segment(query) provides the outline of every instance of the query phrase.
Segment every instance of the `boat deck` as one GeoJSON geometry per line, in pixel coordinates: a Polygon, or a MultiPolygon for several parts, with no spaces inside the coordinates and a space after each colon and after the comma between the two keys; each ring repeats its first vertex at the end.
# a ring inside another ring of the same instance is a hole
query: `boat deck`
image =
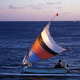
{"type": "Polygon", "coordinates": [[[47,68],[34,68],[36,69],[32,68],[24,68],[23,71],[23,73],[29,73],[42,74],[65,74],[69,71],[67,69],[63,68],[49,68],[51,69],[47,68]]]}

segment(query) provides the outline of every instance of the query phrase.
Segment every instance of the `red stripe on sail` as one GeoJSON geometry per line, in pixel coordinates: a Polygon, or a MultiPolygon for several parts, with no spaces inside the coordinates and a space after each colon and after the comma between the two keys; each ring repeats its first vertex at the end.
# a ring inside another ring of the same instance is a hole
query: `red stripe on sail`
{"type": "Polygon", "coordinates": [[[32,49],[35,53],[36,55],[42,59],[46,59],[50,57],[55,56],[53,55],[52,54],[48,52],[43,48],[42,47],[39,42],[38,37],[32,47],[32,49]]]}

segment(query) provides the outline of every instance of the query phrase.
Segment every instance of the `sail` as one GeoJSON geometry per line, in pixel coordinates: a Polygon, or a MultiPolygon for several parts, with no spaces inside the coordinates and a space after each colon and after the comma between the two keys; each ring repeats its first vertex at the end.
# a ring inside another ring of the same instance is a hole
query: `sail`
{"type": "MultiPolygon", "coordinates": [[[[57,44],[56,43],[51,36],[49,31],[50,23],[50,21],[44,28],[43,30],[39,35],[32,46],[30,51],[28,52],[29,60],[30,63],[33,63],[38,61],[47,59],[56,55],[60,53],[61,53],[67,49],[65,49],[63,48],[57,44]]],[[[25,56],[23,62],[23,64],[27,64],[28,62],[27,56],[25,56]]]]}

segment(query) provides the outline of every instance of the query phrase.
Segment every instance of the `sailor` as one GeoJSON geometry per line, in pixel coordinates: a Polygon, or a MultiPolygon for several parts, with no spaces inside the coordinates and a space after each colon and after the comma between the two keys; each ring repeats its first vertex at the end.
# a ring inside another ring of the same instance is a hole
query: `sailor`
{"type": "Polygon", "coordinates": [[[66,63],[65,67],[69,72],[69,65],[67,64],[66,63]]]}
{"type": "Polygon", "coordinates": [[[62,60],[59,60],[58,64],[55,65],[55,68],[63,68],[63,65],[62,60]]]}

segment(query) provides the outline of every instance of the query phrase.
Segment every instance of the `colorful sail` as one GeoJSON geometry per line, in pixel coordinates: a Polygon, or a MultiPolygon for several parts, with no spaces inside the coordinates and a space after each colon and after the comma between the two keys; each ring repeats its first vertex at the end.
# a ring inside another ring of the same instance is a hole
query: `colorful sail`
{"type": "MultiPolygon", "coordinates": [[[[50,23],[50,21],[45,27],[42,32],[41,32],[32,46],[31,50],[28,52],[29,59],[29,62],[32,63],[42,60],[44,60],[54,56],[58,54],[63,52],[64,51],[66,50],[57,44],[55,42],[51,36],[49,31],[50,23]]],[[[23,64],[28,64],[28,57],[26,56],[25,55],[23,62],[23,64]]]]}

